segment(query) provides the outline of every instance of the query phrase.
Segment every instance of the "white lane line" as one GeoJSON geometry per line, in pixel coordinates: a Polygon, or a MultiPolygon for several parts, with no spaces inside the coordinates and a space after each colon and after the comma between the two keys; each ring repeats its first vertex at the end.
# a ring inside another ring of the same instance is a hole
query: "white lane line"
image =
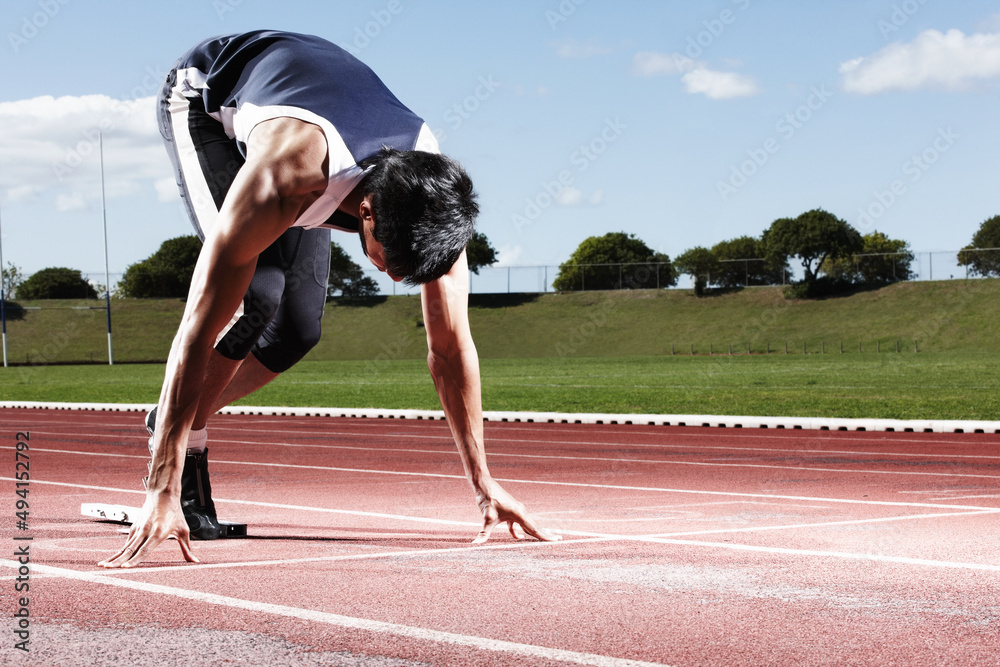
{"type": "MultiPolygon", "coordinates": [[[[539,428],[576,434],[580,427],[600,429],[599,433],[628,433],[655,434],[665,427],[686,427],[687,431],[680,434],[673,432],[677,437],[719,437],[714,433],[697,433],[692,430],[709,426],[724,428],[733,423],[731,438],[801,439],[803,435],[791,435],[805,431],[837,433],[837,437],[810,435],[808,439],[838,441],[852,440],[866,442],[865,438],[855,435],[859,432],[880,434],[883,441],[926,443],[933,442],[962,444],[953,440],[900,437],[908,432],[965,435],[991,434],[1000,427],[998,422],[958,420],[907,420],[737,416],[729,415],[571,415],[542,413],[488,413],[486,423],[514,430],[533,430],[539,428]],[[612,421],[578,421],[574,424],[552,421],[557,417],[575,419],[597,417],[612,421]],[[641,423],[647,419],[667,420],[667,423],[641,423]],[[747,427],[740,429],[735,426],[742,421],[748,421],[747,427]],[[820,428],[819,422],[826,421],[828,428],[820,428]],[[763,428],[768,421],[773,423],[770,429],[763,428]],[[675,420],[688,423],[683,426],[675,420]]],[[[362,425],[366,422],[396,422],[399,429],[416,428],[414,421],[426,423],[430,428],[444,421],[443,414],[438,411],[389,410],[384,412],[376,410],[305,408],[276,408],[245,406],[231,406],[221,411],[222,419],[232,416],[268,417],[256,423],[282,423],[283,419],[314,419],[319,417],[362,425]]],[[[86,414],[101,410],[113,416],[146,411],[151,405],[131,405],[87,404],[80,407],[86,414]]],[[[0,405],[0,422],[4,422],[5,410],[31,407],[23,404],[11,405],[0,405]]],[[[43,408],[50,408],[75,410],[73,404],[39,404],[43,408]]],[[[66,424],[65,420],[53,420],[54,425],[66,424]]]]}
{"type": "MultiPolygon", "coordinates": [[[[874,440],[879,442],[912,443],[920,444],[935,443],[959,445],[968,444],[960,439],[965,436],[981,436],[994,434],[972,433],[868,430],[864,431],[850,430],[846,431],[810,429],[745,427],[741,428],[706,428],[694,423],[684,427],[642,424],[621,425],[603,424],[576,424],[574,428],[567,428],[566,424],[499,422],[491,419],[486,426],[493,426],[499,431],[537,431],[542,428],[549,432],[562,432],[568,434],[576,434],[583,430],[594,433],[649,436],[666,435],[678,438],[730,438],[740,440],[760,439],[779,440],[847,442],[854,441],[870,444],[874,440]],[[944,439],[941,435],[954,435],[959,439],[944,439]],[[685,429],[682,433],[676,429],[685,429]]],[[[428,421],[428,427],[435,423],[428,421]]],[[[409,425],[399,423],[400,427],[409,425]]],[[[414,425],[410,428],[420,428],[414,425]]]]}
{"type": "MultiPolygon", "coordinates": [[[[788,548],[706,541],[688,540],[655,535],[633,535],[609,533],[598,533],[587,531],[559,530],[560,534],[578,536],[585,539],[560,542],[534,543],[540,546],[547,546],[601,541],[634,542],[712,548],[773,554],[858,560],[950,569],[964,569],[1000,572],[1000,565],[946,561],[886,555],[788,548]]],[[[996,514],[995,510],[988,512],[971,512],[967,514],[996,514]]],[[[804,528],[810,525],[796,525],[787,528],[804,528]]],[[[914,517],[899,517],[902,519],[923,517],[919,515],[914,517]]],[[[765,530],[769,527],[762,527],[758,530],[765,530]]],[[[193,566],[183,566],[189,570],[193,566]]],[[[833,524],[814,524],[820,526],[833,524]]],[[[723,532],[739,532],[737,531],[719,531],[723,532]]],[[[226,567],[223,563],[218,567],[226,567]]]]}
{"type": "Polygon", "coordinates": [[[691,546],[717,548],[732,550],[798,556],[809,556],[901,564],[952,569],[964,569],[995,572],[1000,573],[1000,565],[955,562],[883,555],[798,549],[727,543],[694,541],[679,539],[655,538],[636,538],[642,541],[683,546],[691,546]]]}
{"type": "MultiPolygon", "coordinates": [[[[723,446],[719,445],[704,446],[693,443],[679,445],[581,440],[533,440],[521,438],[503,438],[490,434],[489,441],[542,444],[591,445],[678,448],[697,447],[701,449],[713,449],[749,451],[832,453],[854,455],[916,456],[911,452],[868,452],[853,450],[837,450],[723,446]]],[[[710,433],[679,433],[662,430],[658,432],[637,433],[636,435],[669,437],[675,439],[690,437],[695,438],[732,439],[754,439],[809,441],[823,440],[841,443],[851,438],[812,435],[811,431],[795,431],[798,435],[779,436],[772,430],[766,430],[760,433],[727,433],[721,436],[717,431],[710,433]]],[[[401,423],[393,425],[396,432],[408,429],[413,432],[379,433],[378,437],[440,439],[451,443],[451,436],[447,426],[426,421],[426,427],[401,423]],[[438,430],[442,435],[426,435],[427,430],[438,430]]],[[[961,447],[971,443],[954,440],[887,437],[884,432],[867,432],[876,434],[881,437],[853,438],[869,446],[882,442],[922,444],[946,444],[961,447]]],[[[314,430],[296,430],[295,435],[306,437],[353,436],[371,436],[370,431],[335,431],[318,429],[314,430]]],[[[288,427],[272,429],[253,429],[257,433],[288,434],[288,427]]],[[[977,458],[1000,459],[998,455],[955,455],[959,458],[977,458]]],[[[243,430],[234,425],[214,426],[213,431],[229,430],[238,432],[243,430]]],[[[537,432],[541,428],[503,428],[504,432],[511,430],[524,430],[537,432]]],[[[927,454],[926,456],[947,457],[952,456],[947,454],[927,454]]],[[[592,428],[598,427],[587,424],[592,428]]]]}
{"type": "MultiPolygon", "coordinates": [[[[539,444],[585,445],[616,447],[628,447],[666,449],[681,449],[701,451],[706,450],[727,450],[731,451],[828,455],[869,456],[882,456],[920,458],[920,457],[953,459],[1000,459],[1000,456],[991,455],[945,454],[905,452],[810,449],[726,446],[691,443],[677,445],[661,443],[641,443],[598,441],[578,441],[511,439],[505,439],[490,437],[489,442],[509,442],[539,444]]],[[[947,442],[938,444],[948,444],[961,445],[962,443],[947,442]]],[[[720,435],[716,434],[710,437],[718,439],[720,435]]],[[[420,436],[404,436],[408,437],[422,437],[420,436]]],[[[870,440],[866,445],[871,445],[870,440]]],[[[709,437],[707,433],[703,437],[709,437]]]]}
{"type": "Polygon", "coordinates": [[[674,538],[687,536],[749,532],[761,532],[777,530],[788,530],[805,529],[892,522],[940,518],[950,518],[960,516],[973,516],[993,514],[1000,514],[1000,509],[990,511],[947,512],[943,513],[904,515],[869,519],[847,520],[812,523],[775,525],[776,526],[760,526],[737,528],[665,533],[647,536],[661,538],[674,538]]]}
{"type": "MultiPolygon", "coordinates": [[[[1000,460],[1000,455],[958,454],[809,449],[728,446],[716,445],[705,446],[694,443],[677,445],[662,443],[639,443],[583,440],[541,440],[505,438],[490,436],[489,442],[507,442],[521,444],[553,444],[579,446],[627,447],[657,449],[673,449],[722,450],[727,451],[856,456],[875,456],[921,458],[989,460],[1000,460]]],[[[271,446],[276,445],[292,447],[371,450],[373,448],[293,443],[278,443],[246,440],[218,439],[213,437],[213,442],[260,446],[264,445],[271,446]]],[[[448,431],[443,427],[441,435],[432,435],[408,433],[378,433],[377,438],[441,440],[443,446],[453,448],[453,441],[448,431]]],[[[320,438],[374,436],[364,432],[317,430],[296,430],[294,437],[315,437],[320,438]]],[[[254,428],[254,433],[289,436],[289,428],[269,429],[254,428]]],[[[905,440],[896,440],[892,442],[911,442],[919,444],[939,443],[960,446],[966,444],[950,441],[905,440]]],[[[720,438],[719,434],[685,434],[670,436],[674,439],[687,436],[720,438]]],[[[143,434],[120,434],[120,438],[136,438],[145,443],[149,436],[143,434]]],[[[80,435],[75,433],[36,431],[42,435],[80,435]]],[[[212,427],[212,433],[228,430],[241,431],[234,427],[212,427]]],[[[797,438],[773,438],[766,436],[770,439],[803,440],[801,436],[797,438]]],[[[424,432],[425,427],[410,427],[424,432]]],[[[423,451],[425,450],[386,450],[388,451],[423,451]]],[[[866,439],[865,444],[872,445],[871,441],[866,439]]],[[[809,441],[820,438],[809,437],[809,441]]],[[[732,434],[734,438],[742,437],[732,434]]]]}
{"type": "Polygon", "coordinates": [[[532,548],[552,547],[565,544],[591,543],[613,541],[611,537],[587,537],[563,542],[521,541],[514,543],[487,545],[475,545],[468,544],[458,547],[418,550],[325,556],[259,561],[243,561],[216,563],[189,563],[173,566],[161,566],[103,570],[98,571],[108,576],[138,574],[150,572],[211,569],[224,569],[237,567],[284,566],[309,563],[328,563],[346,561],[361,561],[387,559],[398,557],[407,557],[456,553],[468,553],[479,550],[517,550],[532,548]]]}
{"type": "MultiPolygon", "coordinates": [[[[553,532],[585,538],[614,541],[633,541],[744,550],[797,555],[808,555],[880,561],[941,567],[974,569],[1000,571],[1000,566],[948,562],[887,556],[766,547],[675,539],[653,535],[624,535],[560,529],[553,532]]],[[[216,499],[217,503],[228,503],[326,513],[382,518],[446,525],[478,527],[478,523],[360,511],[335,509],[240,500],[216,499]]],[[[681,493],[709,494],[806,500],[821,500],[832,502],[886,506],[973,510],[967,514],[1000,514],[1000,508],[974,507],[925,503],[903,503],[880,501],[863,501],[831,498],[815,499],[790,496],[769,496],[723,492],[672,490],[681,493]]],[[[36,484],[145,494],[142,491],[38,480],[31,480],[36,484]]],[[[578,540],[538,544],[576,544],[578,540]]],[[[959,513],[949,513],[941,516],[954,516],[959,513]]],[[[912,518],[920,518],[928,515],[917,515],[912,518]]],[[[10,482],[14,478],[0,478],[10,482]]],[[[509,482],[517,480],[499,480],[509,482]]]]}
{"type": "MultiPolygon", "coordinates": [[[[637,459],[602,457],[515,454],[491,452],[490,458],[518,458],[552,460],[587,461],[596,461],[631,464],[681,465],[706,467],[751,468],[792,471],[827,472],[836,474],[923,476],[1000,480],[1000,475],[986,475],[951,472],[939,472],[828,468],[804,466],[784,466],[764,464],[698,462],[688,461],[637,459]]],[[[435,477],[461,477],[452,475],[438,475],[422,473],[364,470],[336,467],[296,464],[287,464],[267,462],[255,462],[212,459],[213,464],[224,464],[308,469],[346,472],[344,471],[406,475],[423,475],[435,477]]],[[[116,452],[88,452],[35,447],[34,451],[75,455],[119,457],[148,459],[149,456],[123,454],[116,452]]],[[[437,454],[442,452],[411,449],[379,449],[380,452],[422,453],[437,454]]],[[[295,446],[282,443],[275,443],[270,446],[295,446]]],[[[366,451],[376,451],[370,448],[354,448],[366,451]]],[[[14,449],[10,446],[0,446],[0,449],[14,449]]]]}
{"type": "MultiPolygon", "coordinates": [[[[114,492],[138,494],[145,496],[146,492],[144,490],[126,489],[115,487],[109,487],[76,483],[71,483],[48,481],[32,478],[30,481],[32,485],[37,484],[43,485],[58,486],[81,489],[114,492]]],[[[16,481],[15,478],[5,477],[0,477],[0,480],[7,481],[16,481]]]]}
{"type": "Polygon", "coordinates": [[[617,490],[723,496],[742,498],[761,498],[791,500],[810,502],[821,502],[897,507],[911,507],[991,511],[1000,509],[996,507],[980,506],[968,506],[937,503],[925,503],[852,499],[755,493],[684,489],[584,483],[496,478],[501,482],[602,489],[607,490],[617,490]]]}
{"type": "Polygon", "coordinates": [[[260,561],[243,561],[219,563],[205,563],[112,570],[105,571],[107,575],[124,575],[136,573],[183,570],[216,569],[263,566],[285,566],[295,564],[386,559],[399,557],[428,556],[451,553],[468,553],[475,550],[516,550],[531,548],[551,547],[613,541],[643,541],[672,539],[686,536],[739,533],[752,533],[779,530],[791,530],[940,518],[989,514],[999,514],[1000,510],[992,511],[958,512],[916,515],[907,515],[869,519],[749,527],[641,535],[597,534],[586,531],[558,530],[554,532],[580,537],[560,542],[520,541],[515,543],[474,546],[469,545],[432,549],[355,554],[260,561]]]}
{"type": "MultiPolygon", "coordinates": [[[[1000,508],[987,506],[957,505],[953,504],[869,500],[859,499],[802,496],[740,492],[619,485],[504,478],[494,478],[498,481],[511,484],[525,484],[608,490],[636,491],[654,493],[670,493],[729,497],[736,498],[755,498],[789,500],[807,502],[852,504],[861,505],[942,509],[951,510],[966,510],[993,511],[1000,508]]],[[[465,476],[438,474],[359,469],[338,468],[330,470],[370,474],[403,475],[422,477],[456,479],[465,479],[465,476]]],[[[32,483],[56,485],[70,487],[144,494],[144,491],[38,480],[32,479],[32,483]]],[[[247,501],[220,499],[216,498],[216,502],[227,502],[268,505],[247,501]]],[[[14,478],[0,477],[1,480],[16,481],[14,478]]]]}
{"type": "MultiPolygon", "coordinates": [[[[779,417],[760,417],[725,415],[604,414],[533,412],[493,412],[484,412],[484,418],[492,422],[510,422],[603,425],[694,426],[739,427],[745,424],[748,429],[771,427],[775,429],[858,431],[892,432],[917,430],[940,432],[1000,432],[1000,422],[976,420],[924,420],[779,417]]],[[[269,416],[353,418],[444,421],[445,416],[442,410],[397,410],[306,407],[244,406],[229,406],[219,411],[223,414],[269,416]]],[[[25,401],[2,401],[0,408],[38,408],[58,410],[105,411],[116,412],[146,412],[153,404],[63,403],[25,401]]]]}
{"type": "MultiPolygon", "coordinates": [[[[947,472],[903,471],[861,469],[847,469],[801,466],[785,466],[761,464],[727,463],[694,462],[688,461],[636,459],[601,457],[516,454],[507,454],[491,451],[490,458],[512,458],[581,461],[599,461],[626,464],[686,465],[690,466],[752,468],[798,471],[826,472],[844,474],[908,475],[929,476],[953,478],[1000,479],[1000,475],[987,475],[947,472]]],[[[222,463],[240,465],[265,466],[340,471],[352,470],[346,468],[292,464],[222,460],[213,460],[213,463],[222,463]]],[[[419,450],[397,450],[402,452],[415,453],[438,453],[419,450]]],[[[396,473],[413,475],[423,473],[396,473]]],[[[451,475],[436,475],[446,477],[456,477],[451,475]]],[[[367,470],[364,472],[381,472],[367,470]]],[[[61,453],[76,453],[70,451],[61,453]]]]}
{"type": "MultiPolygon", "coordinates": [[[[660,664],[571,651],[540,646],[440,631],[393,623],[346,616],[313,610],[237,598],[157,584],[129,580],[33,563],[31,567],[34,572],[94,584],[134,590],[147,593],[184,599],[257,613],[268,614],[368,632],[392,635],[409,639],[470,648],[497,653],[600,667],[650,667],[660,664]]],[[[0,558],[0,565],[15,569],[21,566],[18,562],[0,558]]]]}
{"type": "MultiPolygon", "coordinates": [[[[641,535],[613,534],[561,529],[553,532],[580,538],[561,542],[550,542],[532,541],[474,547],[467,546],[403,552],[383,552],[372,554],[357,554],[268,561],[257,561],[211,564],[191,564],[134,570],[123,570],[109,571],[109,574],[128,574],[132,572],[165,570],[239,567],[265,565],[283,565],[299,563],[378,559],[400,556],[431,555],[452,552],[468,552],[474,549],[516,549],[530,547],[549,547],[606,541],[660,541],[686,536],[718,534],[763,532],[767,531],[804,529],[863,524],[990,514],[1000,514],[1000,509],[965,512],[953,512],[930,514],[906,515],[880,518],[737,528],[641,535]]],[[[296,506],[262,503],[251,501],[240,501],[236,504],[263,505],[283,509],[369,515],[363,512],[330,510],[308,506],[296,506]]],[[[453,525],[460,522],[416,518],[420,521],[453,525]]],[[[378,517],[406,520],[415,518],[405,516],[377,514],[378,517]]],[[[471,522],[460,525],[479,526],[471,522]]]]}

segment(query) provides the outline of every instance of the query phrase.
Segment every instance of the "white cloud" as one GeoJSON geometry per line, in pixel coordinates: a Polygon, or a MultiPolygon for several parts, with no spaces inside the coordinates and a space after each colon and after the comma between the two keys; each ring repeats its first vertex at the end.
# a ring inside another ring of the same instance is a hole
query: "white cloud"
{"type": "Polygon", "coordinates": [[[578,188],[571,186],[566,186],[555,196],[555,201],[558,206],[569,207],[577,206],[583,201],[583,194],[578,188]]]}
{"type": "Polygon", "coordinates": [[[1000,12],[999,12],[988,17],[977,25],[977,29],[981,32],[991,33],[1000,31],[1000,12]]]}
{"type": "Polygon", "coordinates": [[[497,262],[492,266],[497,267],[502,267],[515,265],[515,264],[523,252],[523,247],[519,245],[502,244],[497,252],[497,262]]]}
{"type": "Polygon", "coordinates": [[[760,90],[752,78],[732,72],[723,72],[710,69],[706,63],[688,58],[677,53],[669,54],[648,51],[636,53],[632,62],[633,74],[644,77],[657,76],[673,76],[680,75],[686,91],[692,94],[703,94],[712,99],[726,99],[756,95],[760,90]]]}
{"type": "Polygon", "coordinates": [[[118,100],[102,95],[58,97],[46,96],[0,103],[0,188],[11,200],[31,198],[50,202],[59,211],[80,210],[88,200],[100,198],[100,147],[102,140],[107,197],[127,196],[149,186],[149,182],[170,175],[170,168],[155,121],[154,97],[131,100],[118,100]]]}
{"type": "Polygon", "coordinates": [[[574,40],[567,40],[554,43],[557,55],[561,58],[573,59],[586,58],[602,55],[606,55],[612,52],[611,47],[602,46],[592,43],[583,44],[574,40]]]}
{"type": "Polygon", "coordinates": [[[604,196],[603,190],[596,190],[588,194],[571,185],[563,187],[554,199],[556,205],[562,207],[597,206],[603,202],[604,196]]]}
{"type": "Polygon", "coordinates": [[[644,77],[666,75],[677,75],[692,70],[699,64],[695,61],[677,53],[669,54],[648,51],[635,53],[632,62],[632,70],[635,75],[644,77]]]}
{"type": "Polygon", "coordinates": [[[56,196],[55,203],[56,210],[60,212],[66,212],[86,209],[86,201],[83,193],[77,191],[69,194],[60,194],[56,196]]]}
{"type": "Polygon", "coordinates": [[[704,68],[697,68],[685,74],[682,78],[686,91],[693,94],[698,93],[704,94],[711,99],[725,99],[751,96],[759,92],[757,85],[751,78],[733,72],[720,72],[704,68]]]}
{"type": "Polygon", "coordinates": [[[17,202],[26,201],[35,198],[38,192],[38,188],[32,185],[23,185],[10,188],[7,192],[7,199],[12,202],[17,202]]]}
{"type": "Polygon", "coordinates": [[[947,90],[968,90],[974,82],[1000,77],[1000,33],[980,33],[967,36],[959,30],[953,29],[945,33],[935,30],[923,31],[910,43],[893,43],[869,56],[853,59],[841,64],[842,84],[846,91],[862,94],[874,94],[896,90],[940,89],[947,90]]]}
{"type": "Polygon", "coordinates": [[[171,203],[179,201],[179,190],[175,179],[171,177],[156,180],[153,185],[157,195],[157,200],[162,203],[171,203]]]}
{"type": "Polygon", "coordinates": [[[514,86],[514,92],[516,96],[521,97],[531,96],[536,97],[543,97],[547,95],[549,91],[544,85],[538,85],[533,88],[529,88],[519,84],[514,86]]]}

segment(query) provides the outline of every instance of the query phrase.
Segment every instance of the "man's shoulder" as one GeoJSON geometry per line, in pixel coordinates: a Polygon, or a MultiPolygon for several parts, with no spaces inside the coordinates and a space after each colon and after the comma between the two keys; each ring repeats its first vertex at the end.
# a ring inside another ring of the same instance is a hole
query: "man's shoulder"
{"type": "Polygon", "coordinates": [[[292,117],[276,117],[261,122],[255,125],[248,138],[248,160],[252,160],[261,165],[277,165],[285,186],[299,193],[325,190],[327,183],[325,170],[328,148],[323,130],[317,125],[292,117]]]}

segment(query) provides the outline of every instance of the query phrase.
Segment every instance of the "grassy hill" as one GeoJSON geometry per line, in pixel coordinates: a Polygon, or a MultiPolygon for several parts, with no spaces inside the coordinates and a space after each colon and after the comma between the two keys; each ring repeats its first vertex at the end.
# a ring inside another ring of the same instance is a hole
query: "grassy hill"
{"type": "MultiPolygon", "coordinates": [[[[1000,320],[1000,279],[902,283],[878,290],[816,301],[784,300],[780,288],[756,288],[701,298],[680,290],[492,295],[472,295],[470,315],[480,357],[488,359],[658,356],[688,354],[729,353],[763,352],[790,353],[840,352],[857,353],[859,341],[863,353],[895,349],[897,339],[904,350],[947,351],[1000,352],[1000,338],[994,329],[1000,320]]],[[[418,296],[376,298],[362,305],[333,301],[326,306],[323,341],[308,357],[310,361],[423,359],[426,353],[418,296]]],[[[107,338],[103,302],[69,301],[21,302],[26,308],[21,319],[8,321],[9,360],[13,363],[107,362],[107,338]]],[[[184,308],[177,300],[113,300],[112,305],[115,362],[163,362],[184,308]]]]}
{"type": "MultiPolygon", "coordinates": [[[[482,361],[484,407],[488,410],[776,415],[926,419],[1000,419],[1000,341],[994,326],[1000,319],[1000,280],[909,283],[822,301],[786,301],[778,288],[762,288],[698,298],[682,290],[525,295],[480,295],[472,297],[470,317],[482,361]]],[[[15,367],[0,373],[0,399],[144,403],[155,402],[163,376],[163,363],[131,364],[121,362],[163,362],[184,306],[176,300],[113,301],[115,366],[108,368],[105,313],[84,302],[36,302],[21,320],[8,323],[10,360],[51,364],[15,367]],[[50,365],[93,360],[93,365],[50,365]]],[[[426,346],[418,296],[375,299],[363,305],[333,301],[326,308],[323,341],[305,360],[271,384],[243,400],[243,404],[437,409],[439,405],[425,365],[426,346]]]]}

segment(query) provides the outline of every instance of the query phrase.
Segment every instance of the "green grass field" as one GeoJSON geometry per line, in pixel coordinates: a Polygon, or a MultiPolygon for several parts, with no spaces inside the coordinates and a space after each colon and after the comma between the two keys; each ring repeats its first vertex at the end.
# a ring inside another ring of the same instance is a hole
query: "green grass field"
{"type": "MultiPolygon", "coordinates": [[[[934,353],[867,355],[818,354],[588,358],[484,359],[482,363],[484,406],[486,410],[882,418],[915,419],[1000,419],[1000,360],[992,354],[934,353]]],[[[425,364],[418,360],[385,360],[377,363],[356,361],[304,361],[270,385],[243,400],[243,404],[264,405],[438,409],[439,405],[425,364]]],[[[11,368],[3,371],[0,386],[4,399],[82,402],[152,403],[157,400],[164,367],[160,364],[102,366],[54,366],[11,368]]]]}
{"type": "MultiPolygon", "coordinates": [[[[785,301],[777,289],[757,289],[698,299],[680,291],[474,296],[471,315],[483,372],[485,410],[853,417],[917,419],[1000,419],[1000,346],[994,330],[1000,311],[1000,280],[900,284],[883,290],[815,302],[785,301]]],[[[361,306],[332,302],[326,310],[323,342],[302,363],[242,404],[433,409],[439,407],[425,364],[426,351],[418,297],[392,297],[361,306]]],[[[156,401],[163,373],[163,363],[121,363],[164,359],[183,307],[176,301],[114,302],[116,365],[33,365],[0,369],[0,400],[24,400],[143,403],[156,401]]],[[[107,361],[102,311],[75,310],[48,303],[8,327],[12,361],[107,361]]]]}

